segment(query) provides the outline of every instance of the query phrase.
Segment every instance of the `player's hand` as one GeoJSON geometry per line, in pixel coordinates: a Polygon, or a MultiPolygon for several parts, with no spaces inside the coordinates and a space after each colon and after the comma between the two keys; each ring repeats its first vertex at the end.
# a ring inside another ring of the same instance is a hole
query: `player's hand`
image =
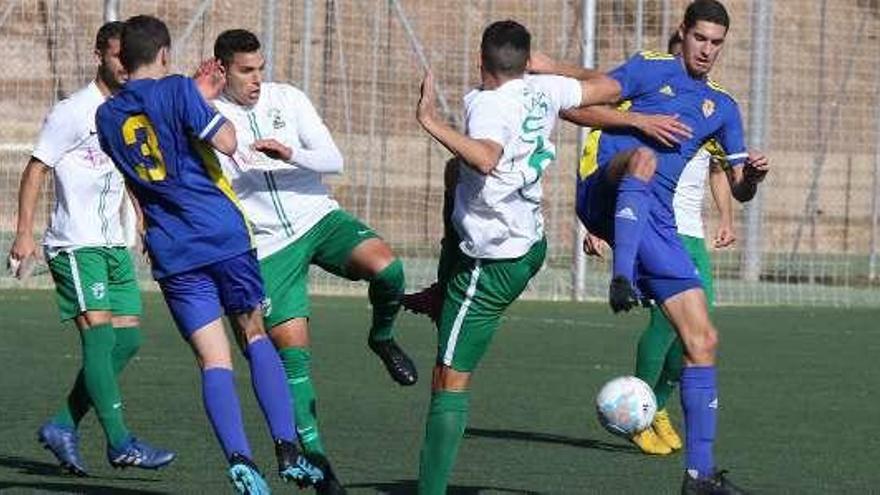
{"type": "Polygon", "coordinates": [[[583,241],[583,250],[586,255],[598,257],[600,259],[604,259],[604,254],[609,248],[607,242],[597,236],[596,236],[587,231],[583,241]]]}
{"type": "Polygon", "coordinates": [[[736,234],[731,224],[727,223],[720,223],[713,239],[713,248],[722,248],[730,246],[736,242],[736,234]]]}
{"type": "Polygon", "coordinates": [[[529,72],[539,74],[554,74],[556,61],[544,53],[533,49],[530,54],[526,69],[529,72]]]}
{"type": "Polygon", "coordinates": [[[260,152],[273,159],[280,160],[286,162],[290,162],[293,157],[293,149],[272,138],[267,139],[261,139],[257,140],[252,144],[252,148],[256,151],[260,152]]]}
{"type": "Polygon", "coordinates": [[[216,99],[220,94],[225,86],[226,81],[225,70],[218,59],[209,59],[202,62],[197,69],[193,77],[198,88],[203,97],[209,101],[216,99]]]}
{"type": "Polygon", "coordinates": [[[668,147],[673,147],[682,141],[692,137],[692,129],[688,126],[679,120],[678,115],[648,115],[640,114],[635,117],[634,126],[647,136],[668,147]]]}
{"type": "Polygon", "coordinates": [[[436,97],[434,85],[434,80],[432,70],[428,69],[421,84],[419,102],[418,100],[416,115],[418,122],[424,126],[428,124],[432,121],[438,121],[438,116],[436,106],[436,97]]]}
{"type": "Polygon", "coordinates": [[[768,158],[760,152],[750,150],[743,169],[744,179],[752,184],[757,184],[763,181],[770,169],[768,158]]]}
{"type": "Polygon", "coordinates": [[[36,244],[32,236],[27,235],[25,236],[16,236],[7,259],[7,269],[11,275],[19,279],[24,279],[29,275],[34,263],[34,257],[36,250],[36,244]]]}

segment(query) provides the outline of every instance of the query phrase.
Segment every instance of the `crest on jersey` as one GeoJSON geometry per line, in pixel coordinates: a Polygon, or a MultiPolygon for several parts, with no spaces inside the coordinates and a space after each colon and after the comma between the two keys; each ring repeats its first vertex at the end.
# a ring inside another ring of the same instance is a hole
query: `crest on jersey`
{"type": "Polygon", "coordinates": [[[709,118],[715,111],[715,102],[709,99],[705,99],[702,105],[702,112],[705,118],[709,118]]]}
{"type": "Polygon", "coordinates": [[[667,84],[662,87],[659,91],[660,93],[670,97],[674,97],[675,93],[671,86],[667,84]]]}
{"type": "Polygon", "coordinates": [[[106,292],[105,284],[102,282],[95,282],[90,288],[92,292],[95,299],[103,299],[106,292]]]}
{"type": "Polygon", "coordinates": [[[274,129],[279,129],[284,128],[286,124],[282,117],[279,109],[273,108],[268,111],[268,113],[272,121],[272,125],[274,129]]]}

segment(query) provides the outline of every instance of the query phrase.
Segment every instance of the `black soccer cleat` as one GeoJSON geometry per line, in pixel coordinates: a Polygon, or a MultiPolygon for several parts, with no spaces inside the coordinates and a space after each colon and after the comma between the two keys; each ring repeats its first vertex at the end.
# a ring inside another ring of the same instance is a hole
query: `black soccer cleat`
{"type": "Polygon", "coordinates": [[[311,454],[306,454],[306,458],[315,466],[322,470],[325,478],[314,485],[315,490],[318,495],[346,495],[346,490],[339,481],[334,472],[328,459],[322,454],[315,453],[311,454]]]}
{"type": "Polygon", "coordinates": [[[410,386],[415,384],[418,379],[418,375],[417,370],[413,362],[396,343],[393,339],[383,340],[380,341],[369,339],[368,344],[369,348],[380,358],[389,374],[394,381],[403,386],[410,386]]]}
{"type": "Polygon", "coordinates": [[[312,464],[300,451],[296,444],[292,442],[283,440],[275,440],[275,449],[278,466],[279,476],[285,481],[294,481],[301,489],[310,486],[315,486],[324,479],[324,473],[320,468],[312,464]]]}
{"type": "Polygon", "coordinates": [[[619,275],[612,279],[609,290],[609,303],[614,313],[622,311],[628,311],[640,303],[638,295],[630,282],[625,276],[619,275]]]}
{"type": "Polygon", "coordinates": [[[732,483],[726,476],[727,472],[726,470],[715,471],[712,477],[700,479],[694,478],[687,472],[685,472],[681,490],[681,495],[747,495],[746,491],[732,483]]]}

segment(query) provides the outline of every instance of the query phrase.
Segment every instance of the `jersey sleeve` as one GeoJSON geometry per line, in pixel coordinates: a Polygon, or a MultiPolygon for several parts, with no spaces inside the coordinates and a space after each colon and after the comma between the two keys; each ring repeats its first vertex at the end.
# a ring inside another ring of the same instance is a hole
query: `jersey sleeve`
{"type": "Polygon", "coordinates": [[[298,140],[294,141],[293,152],[292,162],[297,166],[321,173],[338,173],[342,171],[343,165],[343,158],[331,135],[329,130],[308,98],[305,94],[291,87],[287,100],[288,104],[297,121],[298,140]]]}
{"type": "Polygon", "coordinates": [[[729,166],[738,166],[743,164],[748,155],[747,149],[745,144],[742,120],[738,105],[731,100],[731,103],[727,109],[725,116],[724,123],[716,134],[715,138],[725,154],[724,158],[729,166]]]}
{"type": "Polygon", "coordinates": [[[67,152],[76,146],[79,138],[78,133],[79,125],[71,119],[71,113],[66,110],[66,106],[63,102],[56,105],[49,114],[44,122],[38,137],[32,156],[40,161],[48,167],[54,168],[63,156],[67,152]]]}
{"type": "Polygon", "coordinates": [[[543,90],[548,93],[552,100],[557,106],[559,111],[565,110],[580,106],[583,100],[583,95],[581,82],[575,79],[561,76],[550,75],[544,76],[537,76],[543,90]]]}
{"type": "Polygon", "coordinates": [[[506,113],[495,94],[477,94],[468,102],[466,116],[467,137],[480,140],[490,140],[504,147],[513,135],[513,131],[508,122],[503,118],[506,113]]]}
{"type": "Polygon", "coordinates": [[[176,90],[176,104],[178,115],[185,124],[187,131],[192,135],[203,141],[209,141],[220,128],[226,120],[224,116],[205,100],[199,91],[193,79],[186,77],[180,77],[176,90]]]}
{"type": "Polygon", "coordinates": [[[628,100],[634,97],[647,92],[657,84],[659,72],[665,69],[664,64],[676,59],[671,55],[654,52],[642,52],[635,55],[623,64],[609,72],[608,76],[616,80],[621,85],[621,100],[628,100]]]}

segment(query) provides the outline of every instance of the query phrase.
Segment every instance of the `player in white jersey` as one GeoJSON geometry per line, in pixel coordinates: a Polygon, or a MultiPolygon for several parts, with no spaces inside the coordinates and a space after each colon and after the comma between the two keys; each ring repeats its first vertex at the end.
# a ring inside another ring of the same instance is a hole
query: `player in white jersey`
{"type": "Polygon", "coordinates": [[[326,126],[305,94],[291,85],[262,81],[263,58],[258,38],[249,31],[237,29],[221,33],[215,44],[215,55],[226,69],[227,84],[222,96],[216,101],[217,109],[236,127],[239,149],[232,160],[220,155],[221,163],[247,215],[252,223],[267,296],[265,316],[270,335],[282,358],[295,406],[296,422],[302,446],[307,456],[324,470],[327,479],[316,486],[319,493],[344,493],[327,460],[317,425],[315,393],[310,374],[308,274],[310,265],[317,265],[335,275],[349,279],[368,281],[373,315],[368,341],[369,348],[380,357],[392,378],[401,385],[413,385],[418,380],[415,366],[393,339],[393,324],[399,309],[405,283],[402,263],[375,231],[341,208],[322,181],[323,175],[342,173],[343,159],[326,126]]]}
{"type": "Polygon", "coordinates": [[[54,176],[55,202],[43,242],[45,253],[54,282],[62,321],[73,320],[81,335],[82,367],[62,409],[39,429],[38,440],[54,454],[64,469],[81,476],[87,474],[78,450],[77,426],[90,408],[94,408],[107,438],[107,458],[114,467],[133,466],[156,469],[174,460],[174,453],[152,447],[134,438],[125,426],[117,377],[140,347],[139,317],[142,310],[136,270],[127,247],[120,216],[124,199],[123,179],[98,144],[95,121],[96,109],[126,78],[118,57],[122,23],[112,22],[101,26],[96,38],[95,55],[98,66],[96,78],[82,89],[55,105],[45,121],[36,146],[22,176],[19,192],[19,210],[16,237],[9,255],[10,265],[19,277],[26,275],[23,271],[35,256],[36,247],[33,235],[33,220],[41,186],[50,170],[54,176]]]}
{"type": "Polygon", "coordinates": [[[420,495],[445,495],[448,480],[467,421],[470,377],[486,351],[505,309],[520,296],[542,265],[546,251],[541,203],[541,178],[547,166],[555,159],[555,147],[549,139],[560,112],[583,105],[607,102],[611,96],[593,92],[593,80],[582,81],[556,76],[525,76],[525,71],[530,55],[530,33],[515,21],[500,21],[485,28],[481,44],[481,87],[465,96],[465,133],[458,132],[436,114],[432,75],[426,74],[416,116],[425,130],[460,159],[452,217],[453,231],[447,234],[459,239],[444,239],[454,254],[441,265],[443,273],[438,273],[444,303],[438,319],[438,345],[425,438],[420,457],[419,491],[420,495]]]}

